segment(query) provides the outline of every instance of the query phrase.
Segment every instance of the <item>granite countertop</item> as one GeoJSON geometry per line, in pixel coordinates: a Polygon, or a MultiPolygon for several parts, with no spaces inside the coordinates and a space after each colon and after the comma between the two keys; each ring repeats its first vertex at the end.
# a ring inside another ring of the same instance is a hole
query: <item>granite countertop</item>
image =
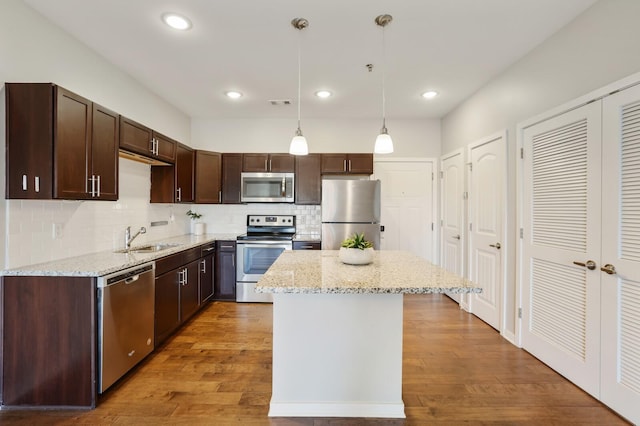
{"type": "Polygon", "coordinates": [[[138,245],[132,247],[150,245],[160,243],[176,244],[176,246],[153,253],[117,253],[113,251],[104,251],[37,264],[29,265],[2,271],[1,274],[5,276],[64,276],[87,277],[96,277],[105,275],[134,266],[148,262],[217,240],[236,240],[236,234],[210,234],[198,235],[189,234],[181,236],[166,238],[159,241],[153,241],[138,245]]]}
{"type": "Polygon", "coordinates": [[[366,265],[344,265],[338,258],[338,250],[284,251],[258,282],[255,291],[259,293],[323,293],[346,294],[381,293],[409,293],[413,294],[426,293],[480,293],[482,289],[469,281],[406,251],[376,251],[373,263],[366,265]]]}

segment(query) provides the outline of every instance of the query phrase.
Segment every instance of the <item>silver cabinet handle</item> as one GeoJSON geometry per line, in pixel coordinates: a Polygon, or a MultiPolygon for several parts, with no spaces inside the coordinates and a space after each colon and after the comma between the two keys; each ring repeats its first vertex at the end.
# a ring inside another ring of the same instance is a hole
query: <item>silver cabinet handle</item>
{"type": "Polygon", "coordinates": [[[573,261],[573,264],[580,266],[585,267],[590,270],[595,270],[596,268],[596,264],[594,261],[590,260],[589,260],[586,262],[573,261]]]}
{"type": "Polygon", "coordinates": [[[35,182],[35,191],[38,192],[40,191],[40,181],[39,176],[36,176],[34,180],[35,182]]]}
{"type": "Polygon", "coordinates": [[[155,138],[152,137],[150,141],[150,150],[152,154],[155,154],[155,138]]]}
{"type": "Polygon", "coordinates": [[[176,197],[177,201],[181,201],[181,188],[177,188],[177,195],[176,197]]]}
{"type": "Polygon", "coordinates": [[[206,260],[202,260],[201,263],[202,267],[201,272],[206,274],[206,260]]]}
{"type": "Polygon", "coordinates": [[[265,171],[269,171],[268,162],[268,161],[266,158],[264,164],[265,171]]]}
{"type": "Polygon", "coordinates": [[[300,247],[299,245],[300,249],[313,249],[313,246],[311,245],[301,245],[300,247]]]}
{"type": "Polygon", "coordinates": [[[213,248],[215,247],[211,247],[203,249],[204,251],[209,252],[215,249],[213,248]]]}
{"type": "Polygon", "coordinates": [[[348,160],[348,171],[351,171],[351,160],[348,160]]]}
{"type": "Polygon", "coordinates": [[[272,162],[270,158],[269,161],[268,170],[271,171],[272,169],[272,162]]]}
{"type": "Polygon", "coordinates": [[[346,173],[347,169],[347,162],[346,158],[343,162],[343,169],[346,173]]]}
{"type": "Polygon", "coordinates": [[[602,271],[610,275],[618,274],[617,273],[617,272],[614,265],[610,264],[605,264],[604,266],[600,268],[601,270],[602,271]]]}
{"type": "Polygon", "coordinates": [[[26,174],[22,176],[22,189],[23,191],[27,191],[27,176],[26,174]]]}
{"type": "Polygon", "coordinates": [[[495,244],[491,244],[488,246],[495,248],[499,250],[501,248],[501,244],[499,242],[495,244]]]}
{"type": "Polygon", "coordinates": [[[93,175],[88,179],[91,185],[90,194],[91,197],[94,197],[95,195],[95,176],[93,175]]]}
{"type": "Polygon", "coordinates": [[[233,246],[223,245],[221,245],[221,248],[225,248],[230,249],[228,248],[233,248],[233,246]]]}
{"type": "Polygon", "coordinates": [[[453,238],[459,240],[461,239],[460,235],[456,235],[451,238],[453,238]]]}
{"type": "Polygon", "coordinates": [[[222,198],[222,191],[219,191],[218,198],[218,203],[221,203],[222,201],[221,202],[222,198]]]}
{"type": "Polygon", "coordinates": [[[100,197],[101,188],[101,184],[100,175],[98,175],[97,178],[97,197],[100,197]]]}

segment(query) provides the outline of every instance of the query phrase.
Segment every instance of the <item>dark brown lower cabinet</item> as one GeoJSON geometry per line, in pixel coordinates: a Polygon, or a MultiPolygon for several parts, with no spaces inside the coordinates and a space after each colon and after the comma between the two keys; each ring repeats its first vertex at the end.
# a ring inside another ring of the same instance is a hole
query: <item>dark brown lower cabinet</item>
{"type": "Polygon", "coordinates": [[[37,406],[41,408],[49,406],[84,407],[95,407],[97,393],[96,378],[97,324],[96,283],[94,278],[80,277],[6,277],[2,277],[2,346],[1,350],[2,374],[2,406],[23,407],[37,406]]]}
{"type": "Polygon", "coordinates": [[[214,300],[236,301],[236,241],[216,241],[216,259],[215,268],[214,291],[214,300]]]}
{"type": "Polygon", "coordinates": [[[155,282],[155,345],[156,347],[177,329],[180,323],[180,317],[179,312],[180,308],[178,282],[180,270],[175,269],[156,277],[155,282]]]}
{"type": "Polygon", "coordinates": [[[214,287],[215,243],[213,243],[201,247],[201,253],[202,257],[199,264],[200,270],[199,274],[200,300],[200,304],[201,306],[212,298],[214,294],[214,287]]]}

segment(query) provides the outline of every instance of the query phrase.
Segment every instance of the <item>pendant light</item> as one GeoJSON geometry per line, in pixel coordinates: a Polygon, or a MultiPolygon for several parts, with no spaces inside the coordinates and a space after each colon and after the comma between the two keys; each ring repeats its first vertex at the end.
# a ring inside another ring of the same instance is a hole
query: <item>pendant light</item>
{"type": "MultiPolygon", "coordinates": [[[[308,147],[306,139],[303,135],[300,127],[301,105],[301,35],[299,35],[298,40],[298,126],[295,135],[290,143],[289,153],[295,155],[308,155],[308,147]]],[[[310,22],[303,18],[296,18],[291,21],[293,27],[300,31],[306,28],[310,22]]]]}
{"type": "Polygon", "coordinates": [[[393,143],[391,138],[387,131],[385,119],[386,112],[385,109],[386,104],[385,91],[385,43],[384,32],[385,28],[393,19],[391,15],[386,14],[380,15],[375,18],[375,23],[382,28],[382,108],[382,126],[380,134],[376,138],[374,150],[374,154],[387,154],[393,152],[393,143]]]}

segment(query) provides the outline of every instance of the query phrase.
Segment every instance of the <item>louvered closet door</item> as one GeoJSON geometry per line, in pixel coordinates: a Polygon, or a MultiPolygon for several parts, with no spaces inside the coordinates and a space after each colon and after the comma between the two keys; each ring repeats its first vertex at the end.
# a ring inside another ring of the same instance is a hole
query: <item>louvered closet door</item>
{"type": "MultiPolygon", "coordinates": [[[[464,272],[464,235],[463,231],[464,219],[464,202],[463,198],[464,188],[464,153],[461,149],[441,157],[441,262],[441,266],[451,272],[463,276],[464,272]]],[[[457,302],[461,301],[460,294],[446,294],[457,302]]]]}
{"type": "Polygon", "coordinates": [[[598,261],[600,256],[600,220],[601,184],[600,179],[601,103],[598,101],[524,129],[523,218],[524,225],[522,279],[522,342],[524,348],[585,390],[597,397],[599,393],[600,365],[600,271],[578,266],[574,262],[598,261]]]}
{"type": "Polygon", "coordinates": [[[603,231],[602,263],[614,265],[617,274],[600,273],[602,281],[602,379],[601,400],[634,423],[640,424],[640,88],[634,87],[605,98],[603,105],[603,231]]]}

